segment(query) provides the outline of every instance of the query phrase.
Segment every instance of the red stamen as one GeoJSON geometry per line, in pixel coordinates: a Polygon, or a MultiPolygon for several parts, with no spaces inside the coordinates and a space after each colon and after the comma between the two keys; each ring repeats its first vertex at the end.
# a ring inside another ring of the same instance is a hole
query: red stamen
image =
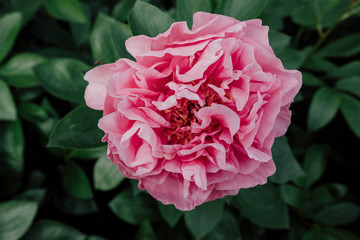
{"type": "MultiPolygon", "coordinates": [[[[164,132],[170,145],[178,143],[187,144],[196,136],[191,132],[191,124],[199,122],[194,113],[201,108],[197,101],[193,101],[183,98],[178,106],[180,107],[173,107],[169,109],[164,110],[165,117],[170,123],[170,128],[164,132]]],[[[199,88],[205,101],[206,106],[210,106],[213,102],[223,103],[218,93],[208,86],[209,85],[204,84],[199,88]]],[[[215,124],[211,124],[205,131],[210,132],[215,128],[215,124]]],[[[232,100],[233,98],[228,92],[225,96],[232,100]]]]}

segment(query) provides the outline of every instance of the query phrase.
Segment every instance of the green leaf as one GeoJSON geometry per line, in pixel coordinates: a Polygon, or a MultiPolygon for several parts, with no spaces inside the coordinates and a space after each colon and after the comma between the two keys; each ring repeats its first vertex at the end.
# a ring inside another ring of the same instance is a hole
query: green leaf
{"type": "Polygon", "coordinates": [[[298,7],[300,1],[294,0],[289,0],[285,1],[281,0],[271,0],[260,15],[259,18],[263,21],[263,25],[269,26],[271,30],[272,29],[277,29],[279,30],[283,28],[283,18],[290,15],[291,12],[298,7]]]}
{"type": "Polygon", "coordinates": [[[326,164],[326,160],[328,148],[326,146],[319,144],[315,145],[314,145],[307,150],[305,154],[304,164],[303,169],[304,170],[306,174],[296,179],[295,178],[295,183],[306,188],[308,188],[315,182],[320,178],[325,170],[326,164]]]}
{"type": "Polygon", "coordinates": [[[315,1],[301,1],[303,2],[302,6],[296,6],[291,13],[292,20],[296,23],[302,26],[305,26],[309,28],[315,29],[320,26],[325,27],[330,26],[341,13],[345,7],[348,1],[334,0],[317,0],[315,1]]]}
{"type": "Polygon", "coordinates": [[[235,18],[239,20],[246,20],[255,18],[259,16],[269,2],[269,0],[242,0],[240,1],[236,0],[221,0],[218,5],[215,11],[216,13],[229,16],[235,18]]]}
{"type": "Polygon", "coordinates": [[[281,195],[283,200],[289,205],[293,207],[300,208],[303,206],[306,200],[306,192],[303,190],[295,186],[291,185],[281,185],[280,188],[281,195]]]}
{"type": "Polygon", "coordinates": [[[93,235],[89,236],[85,239],[88,240],[108,240],[104,238],[99,236],[93,235]]]}
{"type": "Polygon", "coordinates": [[[287,47],[277,55],[282,61],[283,64],[286,69],[298,69],[302,64],[305,60],[306,55],[305,54],[303,51],[296,50],[292,48],[288,47],[287,47]]]}
{"type": "Polygon", "coordinates": [[[322,73],[323,72],[327,73],[328,74],[333,72],[337,72],[338,68],[336,65],[329,61],[323,59],[319,57],[313,55],[308,61],[306,61],[303,67],[308,70],[309,70],[322,73]]]}
{"type": "Polygon", "coordinates": [[[23,234],[27,231],[35,217],[37,210],[37,204],[31,201],[15,200],[11,201],[0,203],[0,211],[1,215],[0,222],[0,239],[12,240],[16,240],[21,238],[23,234]]]}
{"type": "Polygon", "coordinates": [[[76,229],[74,228],[59,222],[50,220],[42,220],[40,221],[35,223],[27,233],[22,240],[63,240],[67,239],[70,240],[84,240],[86,239],[86,235],[85,235],[76,229]]]}
{"type": "Polygon", "coordinates": [[[222,218],[215,228],[204,238],[207,240],[229,240],[227,239],[236,240],[241,240],[241,237],[239,229],[240,229],[239,225],[236,219],[230,211],[224,211],[222,218]]]}
{"type": "Polygon", "coordinates": [[[20,188],[22,179],[24,160],[23,162],[24,141],[20,121],[16,121],[12,122],[0,122],[0,184],[1,194],[7,195],[14,194],[20,188]]]}
{"type": "Polygon", "coordinates": [[[352,77],[344,78],[337,81],[335,86],[337,89],[345,91],[353,94],[359,97],[360,97],[360,76],[354,76],[352,77]]]}
{"type": "Polygon", "coordinates": [[[12,48],[15,42],[17,36],[21,28],[22,18],[21,14],[17,12],[13,12],[2,16],[0,19],[0,47],[1,45],[0,52],[0,62],[5,58],[12,48]]]}
{"type": "Polygon", "coordinates": [[[106,155],[107,149],[106,145],[101,147],[86,149],[75,149],[70,152],[69,155],[66,156],[69,158],[75,158],[85,160],[92,160],[97,159],[101,157],[106,155]]]}
{"type": "Polygon", "coordinates": [[[307,72],[302,72],[303,82],[304,85],[310,87],[316,87],[323,86],[323,82],[315,76],[314,75],[307,72]]]}
{"type": "Polygon", "coordinates": [[[307,230],[307,228],[300,222],[295,220],[294,220],[291,221],[291,228],[289,229],[289,233],[288,240],[297,240],[302,239],[302,238],[305,234],[307,230]]]}
{"type": "Polygon", "coordinates": [[[46,9],[49,13],[52,16],[57,19],[78,23],[83,23],[87,20],[86,19],[85,15],[78,0],[46,0],[44,2],[46,9]]]}
{"type": "Polygon", "coordinates": [[[118,186],[125,178],[119,171],[116,165],[106,158],[105,154],[99,158],[96,163],[94,167],[94,185],[95,189],[104,191],[108,191],[118,186]]]}
{"type": "Polygon", "coordinates": [[[316,19],[315,14],[313,8],[310,4],[304,4],[304,5],[295,9],[291,14],[292,20],[296,23],[300,25],[314,28],[314,25],[316,28],[316,19]]]}
{"type": "Polygon", "coordinates": [[[327,225],[333,226],[336,225],[341,225],[349,223],[356,220],[359,216],[360,212],[360,210],[359,206],[355,205],[356,204],[345,202],[334,204],[330,206],[327,206],[316,215],[316,219],[321,222],[327,225]]]}
{"type": "Polygon", "coordinates": [[[2,66],[0,68],[0,76],[4,78],[9,85],[15,87],[25,88],[37,86],[39,85],[39,81],[37,79],[33,70],[33,66],[34,67],[41,63],[45,62],[46,58],[40,55],[32,53],[19,53],[13,57],[2,66]]]}
{"type": "Polygon", "coordinates": [[[138,186],[139,181],[135,179],[130,179],[131,188],[133,193],[133,195],[134,197],[140,194],[142,191],[138,186]]]}
{"type": "Polygon", "coordinates": [[[22,14],[23,18],[23,25],[25,25],[35,14],[42,4],[44,0],[34,0],[30,1],[26,0],[11,0],[12,9],[17,12],[19,12],[22,14]]]}
{"type": "Polygon", "coordinates": [[[184,224],[179,224],[174,227],[175,228],[168,227],[170,226],[163,221],[162,221],[156,229],[157,237],[160,240],[165,240],[169,239],[174,240],[178,240],[193,239],[190,235],[184,224]]]}
{"type": "Polygon", "coordinates": [[[334,70],[329,72],[329,76],[332,77],[336,78],[347,77],[351,77],[356,76],[354,75],[360,76],[360,61],[353,61],[349,63],[342,66],[343,67],[335,68],[329,68],[334,70]]]}
{"type": "Polygon", "coordinates": [[[276,139],[272,148],[272,153],[274,162],[277,168],[277,170],[274,175],[269,178],[272,182],[281,184],[285,183],[291,180],[304,174],[301,168],[293,154],[291,149],[285,137],[281,137],[276,139]]]}
{"type": "Polygon", "coordinates": [[[339,40],[333,41],[321,49],[317,54],[318,56],[325,57],[348,57],[360,52],[360,45],[358,44],[360,41],[360,33],[356,34],[351,34],[344,37],[341,37],[339,40]]]}
{"type": "Polygon", "coordinates": [[[57,112],[50,102],[46,97],[44,97],[41,102],[41,106],[50,116],[58,118],[56,117],[58,117],[58,113],[57,112]]]}
{"type": "Polygon", "coordinates": [[[152,228],[151,223],[150,225],[149,221],[146,221],[142,222],[138,231],[135,237],[135,240],[155,240],[157,239],[154,231],[152,228]]]}
{"type": "Polygon", "coordinates": [[[339,199],[345,195],[347,191],[347,186],[340,184],[335,183],[332,183],[328,184],[322,185],[316,188],[310,193],[310,197],[312,201],[323,204],[328,204],[333,202],[339,199]]]}
{"type": "Polygon", "coordinates": [[[68,193],[72,196],[79,199],[91,199],[93,196],[92,190],[89,182],[87,177],[82,169],[79,165],[72,161],[68,161],[64,166],[59,166],[59,169],[61,174],[62,180],[62,184],[67,193],[68,193]]]}
{"type": "Polygon", "coordinates": [[[99,147],[103,145],[101,139],[104,134],[97,126],[98,121],[102,116],[102,112],[93,110],[85,106],[82,106],[75,109],[69,113],[57,123],[50,137],[48,147],[53,147],[68,148],[72,149],[77,148],[92,148],[99,147]]]}
{"type": "Polygon", "coordinates": [[[89,69],[87,65],[81,61],[74,59],[52,59],[35,67],[34,69],[37,77],[44,88],[46,90],[51,94],[61,99],[68,101],[79,103],[84,103],[84,94],[87,83],[83,80],[84,74],[84,70],[89,69]]]}
{"type": "Polygon", "coordinates": [[[276,55],[280,53],[289,45],[291,38],[290,36],[275,30],[270,29],[269,32],[269,38],[270,44],[274,51],[276,55]]]}
{"type": "Polygon", "coordinates": [[[15,103],[12,95],[10,90],[6,84],[0,78],[0,120],[5,121],[12,121],[16,120],[17,116],[15,103]]]}
{"type": "Polygon", "coordinates": [[[176,8],[174,7],[171,8],[166,11],[166,12],[170,18],[175,19],[177,19],[176,12],[176,8]]]}
{"type": "Polygon", "coordinates": [[[148,220],[151,222],[153,222],[159,219],[159,215],[157,211],[156,203],[150,196],[143,194],[138,195],[134,197],[130,189],[125,189],[112,200],[109,204],[110,209],[112,210],[114,214],[124,221],[131,224],[141,224],[143,221],[148,220]]]}
{"type": "Polygon", "coordinates": [[[40,171],[35,169],[30,172],[28,177],[26,181],[26,188],[29,189],[38,188],[43,184],[45,179],[46,179],[46,175],[40,171]]]}
{"type": "Polygon", "coordinates": [[[175,226],[182,216],[183,214],[183,212],[175,208],[174,205],[165,205],[160,202],[158,202],[158,206],[160,213],[163,218],[170,226],[172,228],[175,226]]]}
{"type": "Polygon", "coordinates": [[[44,93],[43,89],[39,88],[33,88],[29,89],[19,89],[15,91],[16,95],[16,99],[20,102],[24,102],[35,101],[37,100],[34,100],[42,96],[44,93]]]}
{"type": "Polygon", "coordinates": [[[329,228],[325,228],[324,231],[325,233],[330,235],[334,237],[338,240],[357,240],[359,239],[358,234],[354,233],[344,229],[332,227],[327,227],[329,228]]]}
{"type": "Polygon", "coordinates": [[[155,37],[160,33],[162,33],[169,29],[170,25],[175,21],[168,16],[168,15],[156,7],[150,4],[146,3],[142,1],[137,1],[134,6],[133,10],[130,13],[128,19],[131,30],[134,35],[138,35],[143,34],[151,37],[155,37]]]}
{"type": "Polygon", "coordinates": [[[331,236],[325,234],[316,229],[317,230],[311,230],[306,233],[302,239],[303,240],[337,240],[337,239],[331,236]]]}
{"type": "Polygon", "coordinates": [[[43,108],[36,104],[32,103],[21,103],[19,106],[19,113],[22,118],[28,121],[36,123],[37,122],[42,122],[47,120],[48,118],[48,116],[46,112],[43,108]]]}
{"type": "Polygon", "coordinates": [[[71,23],[71,31],[74,38],[77,46],[80,46],[89,42],[90,37],[91,19],[91,13],[89,5],[85,3],[81,3],[82,10],[83,10],[86,21],[83,23],[71,23]]]}
{"type": "Polygon", "coordinates": [[[46,121],[38,122],[35,123],[37,127],[41,133],[44,138],[45,136],[45,138],[47,142],[52,132],[58,121],[58,118],[56,117],[49,117],[46,121]]]}
{"type": "Polygon", "coordinates": [[[199,0],[195,1],[191,0],[177,0],[176,3],[176,10],[177,20],[182,21],[187,21],[188,27],[191,29],[192,24],[193,20],[192,20],[194,12],[202,11],[207,12],[211,12],[211,1],[209,0],[199,0]]]}
{"type": "Polygon", "coordinates": [[[38,206],[40,206],[43,200],[46,193],[46,189],[42,189],[38,188],[39,189],[30,189],[26,191],[21,193],[12,199],[15,200],[24,200],[29,201],[36,202],[38,206]]]}
{"type": "Polygon", "coordinates": [[[119,1],[114,7],[112,11],[112,15],[115,19],[119,21],[123,21],[127,20],[129,14],[135,4],[136,0],[121,0],[123,1],[119,1]]]}
{"type": "Polygon", "coordinates": [[[65,52],[65,53],[70,51],[74,55],[78,53],[73,50],[71,51],[66,49],[73,49],[74,41],[72,37],[70,32],[63,27],[64,23],[60,24],[56,19],[48,17],[45,21],[40,18],[35,18],[32,22],[31,27],[32,25],[31,32],[34,36],[34,40],[43,42],[41,48],[37,49],[37,53],[50,58],[59,57],[56,55],[49,55],[51,54],[46,55],[45,50],[51,46],[53,49],[56,45],[62,48],[61,50],[65,52]]]}
{"type": "Polygon", "coordinates": [[[195,238],[196,239],[200,239],[206,235],[214,229],[220,221],[223,215],[224,209],[224,202],[220,199],[214,201],[208,202],[198,206],[193,210],[184,213],[184,217],[185,221],[187,227],[195,238]]]}
{"type": "Polygon", "coordinates": [[[129,28],[126,24],[119,22],[112,18],[104,14],[100,13],[96,20],[90,36],[90,41],[92,53],[95,60],[100,60],[106,63],[114,62],[120,58],[130,58],[131,56],[127,51],[125,47],[125,41],[131,36],[131,32],[129,28]]]}
{"type": "MultiPolygon", "coordinates": [[[[93,59],[92,58],[90,51],[85,51],[87,52],[81,51],[75,51],[67,50],[63,48],[47,47],[48,48],[43,48],[38,50],[38,53],[50,58],[74,58],[79,59],[83,61],[90,62],[92,62],[93,59]]],[[[70,33],[68,36],[70,37],[70,33]]],[[[85,69],[87,70],[90,68],[85,69]]],[[[84,69],[84,72],[85,74],[85,70],[84,69]]]]}
{"type": "Polygon", "coordinates": [[[275,229],[280,229],[289,228],[289,219],[288,210],[285,203],[281,198],[279,189],[274,186],[270,184],[260,185],[253,188],[245,189],[241,189],[238,194],[238,195],[233,198],[233,202],[237,208],[241,211],[241,213],[253,223],[261,227],[275,229]]]}
{"type": "Polygon", "coordinates": [[[359,138],[360,138],[360,123],[359,125],[360,119],[360,102],[356,99],[350,96],[345,94],[341,94],[341,107],[340,105],[341,112],[350,128],[355,135],[359,138]]]}
{"type": "Polygon", "coordinates": [[[340,99],[338,95],[331,89],[326,87],[322,87],[317,91],[312,99],[310,106],[307,122],[309,131],[313,132],[327,125],[335,116],[339,108],[340,104],[340,99]]]}
{"type": "Polygon", "coordinates": [[[62,211],[69,214],[74,215],[81,215],[90,214],[98,212],[98,207],[96,203],[93,199],[80,199],[71,197],[66,194],[60,193],[61,194],[57,194],[54,200],[57,207],[62,211]]]}
{"type": "Polygon", "coordinates": [[[294,99],[294,102],[300,102],[304,100],[303,94],[300,92],[298,93],[297,94],[294,99]]]}

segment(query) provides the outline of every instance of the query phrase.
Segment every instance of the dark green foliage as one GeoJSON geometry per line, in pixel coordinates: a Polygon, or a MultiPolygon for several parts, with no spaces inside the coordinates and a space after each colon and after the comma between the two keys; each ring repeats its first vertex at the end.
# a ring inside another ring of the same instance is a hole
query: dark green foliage
{"type": "Polygon", "coordinates": [[[157,210],[156,204],[154,199],[147,195],[143,194],[138,195],[134,197],[130,189],[126,189],[117,195],[114,199],[109,202],[109,206],[116,216],[117,215],[120,219],[126,222],[132,224],[140,224],[144,221],[148,220],[152,222],[158,220],[159,214],[157,210]]]}
{"type": "Polygon", "coordinates": [[[134,35],[138,35],[143,34],[151,37],[155,37],[157,35],[166,31],[174,21],[165,13],[156,7],[150,4],[141,1],[137,1],[129,15],[128,19],[131,30],[134,35]]]}
{"type": "Polygon", "coordinates": [[[308,117],[308,128],[310,132],[315,131],[321,128],[329,123],[335,116],[340,105],[340,99],[338,95],[331,89],[324,87],[318,90],[315,94],[310,105],[308,117]]]}
{"type": "Polygon", "coordinates": [[[101,130],[97,128],[97,121],[101,116],[101,112],[90,109],[84,106],[82,106],[75,109],[60,120],[54,128],[49,140],[49,147],[76,148],[93,148],[98,147],[102,145],[101,141],[102,134],[101,130]]]}
{"type": "Polygon", "coordinates": [[[29,201],[15,200],[11,200],[13,201],[4,202],[0,204],[0,210],[1,214],[0,223],[0,238],[3,239],[14,240],[18,239],[27,231],[31,224],[36,214],[37,206],[35,202],[29,201]]]}
{"type": "Polygon", "coordinates": [[[221,199],[214,201],[202,204],[195,209],[184,214],[185,223],[195,239],[200,239],[206,235],[214,229],[220,221],[222,217],[224,209],[224,203],[221,199]]]}
{"type": "Polygon", "coordinates": [[[106,63],[113,62],[122,57],[130,57],[129,53],[125,50],[125,40],[131,36],[131,32],[129,27],[123,23],[119,22],[112,18],[101,13],[100,13],[96,19],[95,23],[90,36],[90,40],[92,52],[95,61],[102,61],[106,63]]]}
{"type": "Polygon", "coordinates": [[[259,240],[278,239],[301,240],[359,240],[360,195],[358,190],[360,134],[360,0],[101,0],[0,0],[0,240],[104,240],[108,239],[165,240],[201,239],[206,240],[259,240]],[[193,13],[199,11],[223,14],[241,20],[260,18],[269,28],[269,42],[286,69],[300,69],[303,77],[302,89],[291,106],[292,122],[286,136],[275,139],[272,154],[277,170],[267,184],[247,189],[241,189],[237,195],[206,203],[189,212],[181,212],[172,205],[163,205],[138,187],[139,180],[125,178],[120,174],[116,165],[106,158],[106,145],[101,140],[104,134],[97,126],[102,113],[85,107],[84,93],[87,82],[83,80],[84,74],[96,65],[114,62],[120,58],[132,58],[125,48],[125,41],[132,36],[142,34],[153,37],[166,31],[174,21],[186,21],[191,29],[193,13]]]}
{"type": "Polygon", "coordinates": [[[271,181],[276,183],[283,184],[291,180],[304,174],[298,162],[294,156],[290,147],[285,137],[281,137],[276,139],[272,148],[272,152],[275,164],[277,168],[276,173],[272,176],[270,178],[271,181]]]}
{"type": "Polygon", "coordinates": [[[269,0],[244,0],[240,1],[234,0],[220,0],[215,11],[217,13],[233,17],[239,20],[246,20],[258,17],[262,11],[263,11],[267,4],[268,4],[269,0]]]}
{"type": "Polygon", "coordinates": [[[287,207],[285,203],[282,199],[278,188],[270,184],[265,185],[256,187],[256,188],[245,189],[241,189],[238,195],[234,198],[234,202],[235,206],[239,209],[242,215],[243,215],[255,224],[265,228],[278,229],[289,228],[289,220],[288,211],[287,207]]]}
{"type": "Polygon", "coordinates": [[[0,33],[1,31],[0,40],[0,62],[5,58],[11,49],[14,44],[21,27],[22,15],[18,12],[12,12],[14,13],[9,13],[0,17],[0,33]]]}
{"type": "Polygon", "coordinates": [[[172,205],[163,205],[162,203],[158,202],[158,207],[161,214],[161,215],[168,224],[172,227],[174,227],[183,215],[183,212],[177,209],[172,205]]]}
{"type": "Polygon", "coordinates": [[[177,20],[180,21],[187,21],[189,29],[191,29],[192,25],[193,14],[198,11],[209,12],[211,12],[211,1],[209,0],[200,0],[196,1],[190,0],[177,0],[176,3],[176,12],[177,20]]]}

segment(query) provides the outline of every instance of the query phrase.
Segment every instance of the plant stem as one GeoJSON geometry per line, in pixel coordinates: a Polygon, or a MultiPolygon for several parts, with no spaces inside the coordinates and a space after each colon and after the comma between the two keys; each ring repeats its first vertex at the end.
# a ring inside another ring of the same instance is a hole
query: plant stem
{"type": "Polygon", "coordinates": [[[305,29],[304,25],[303,27],[302,25],[297,32],[297,33],[295,37],[293,45],[295,49],[296,48],[297,48],[299,44],[300,40],[301,37],[305,29]]]}
{"type": "Polygon", "coordinates": [[[342,13],[340,15],[332,24],[326,31],[318,40],[312,49],[307,56],[304,62],[305,64],[312,56],[323,43],[338,24],[343,20],[348,17],[349,10],[350,10],[354,3],[352,2],[350,2],[346,7],[342,13]]]}
{"type": "Polygon", "coordinates": [[[321,17],[319,8],[318,4],[318,1],[316,0],[314,3],[315,15],[316,21],[316,25],[318,33],[321,39],[324,35],[322,24],[321,22],[322,20],[322,15],[321,17]]]}

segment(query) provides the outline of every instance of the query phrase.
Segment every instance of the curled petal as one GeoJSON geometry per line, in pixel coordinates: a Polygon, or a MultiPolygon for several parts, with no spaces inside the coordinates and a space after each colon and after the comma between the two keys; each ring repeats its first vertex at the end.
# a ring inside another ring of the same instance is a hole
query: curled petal
{"type": "Polygon", "coordinates": [[[193,124],[192,127],[192,131],[196,133],[202,131],[208,127],[211,123],[213,119],[219,121],[221,125],[229,129],[232,137],[239,129],[240,127],[240,121],[239,117],[234,111],[227,107],[223,105],[213,104],[212,106],[206,107],[201,108],[196,114],[197,118],[201,121],[201,124],[193,124]]]}

